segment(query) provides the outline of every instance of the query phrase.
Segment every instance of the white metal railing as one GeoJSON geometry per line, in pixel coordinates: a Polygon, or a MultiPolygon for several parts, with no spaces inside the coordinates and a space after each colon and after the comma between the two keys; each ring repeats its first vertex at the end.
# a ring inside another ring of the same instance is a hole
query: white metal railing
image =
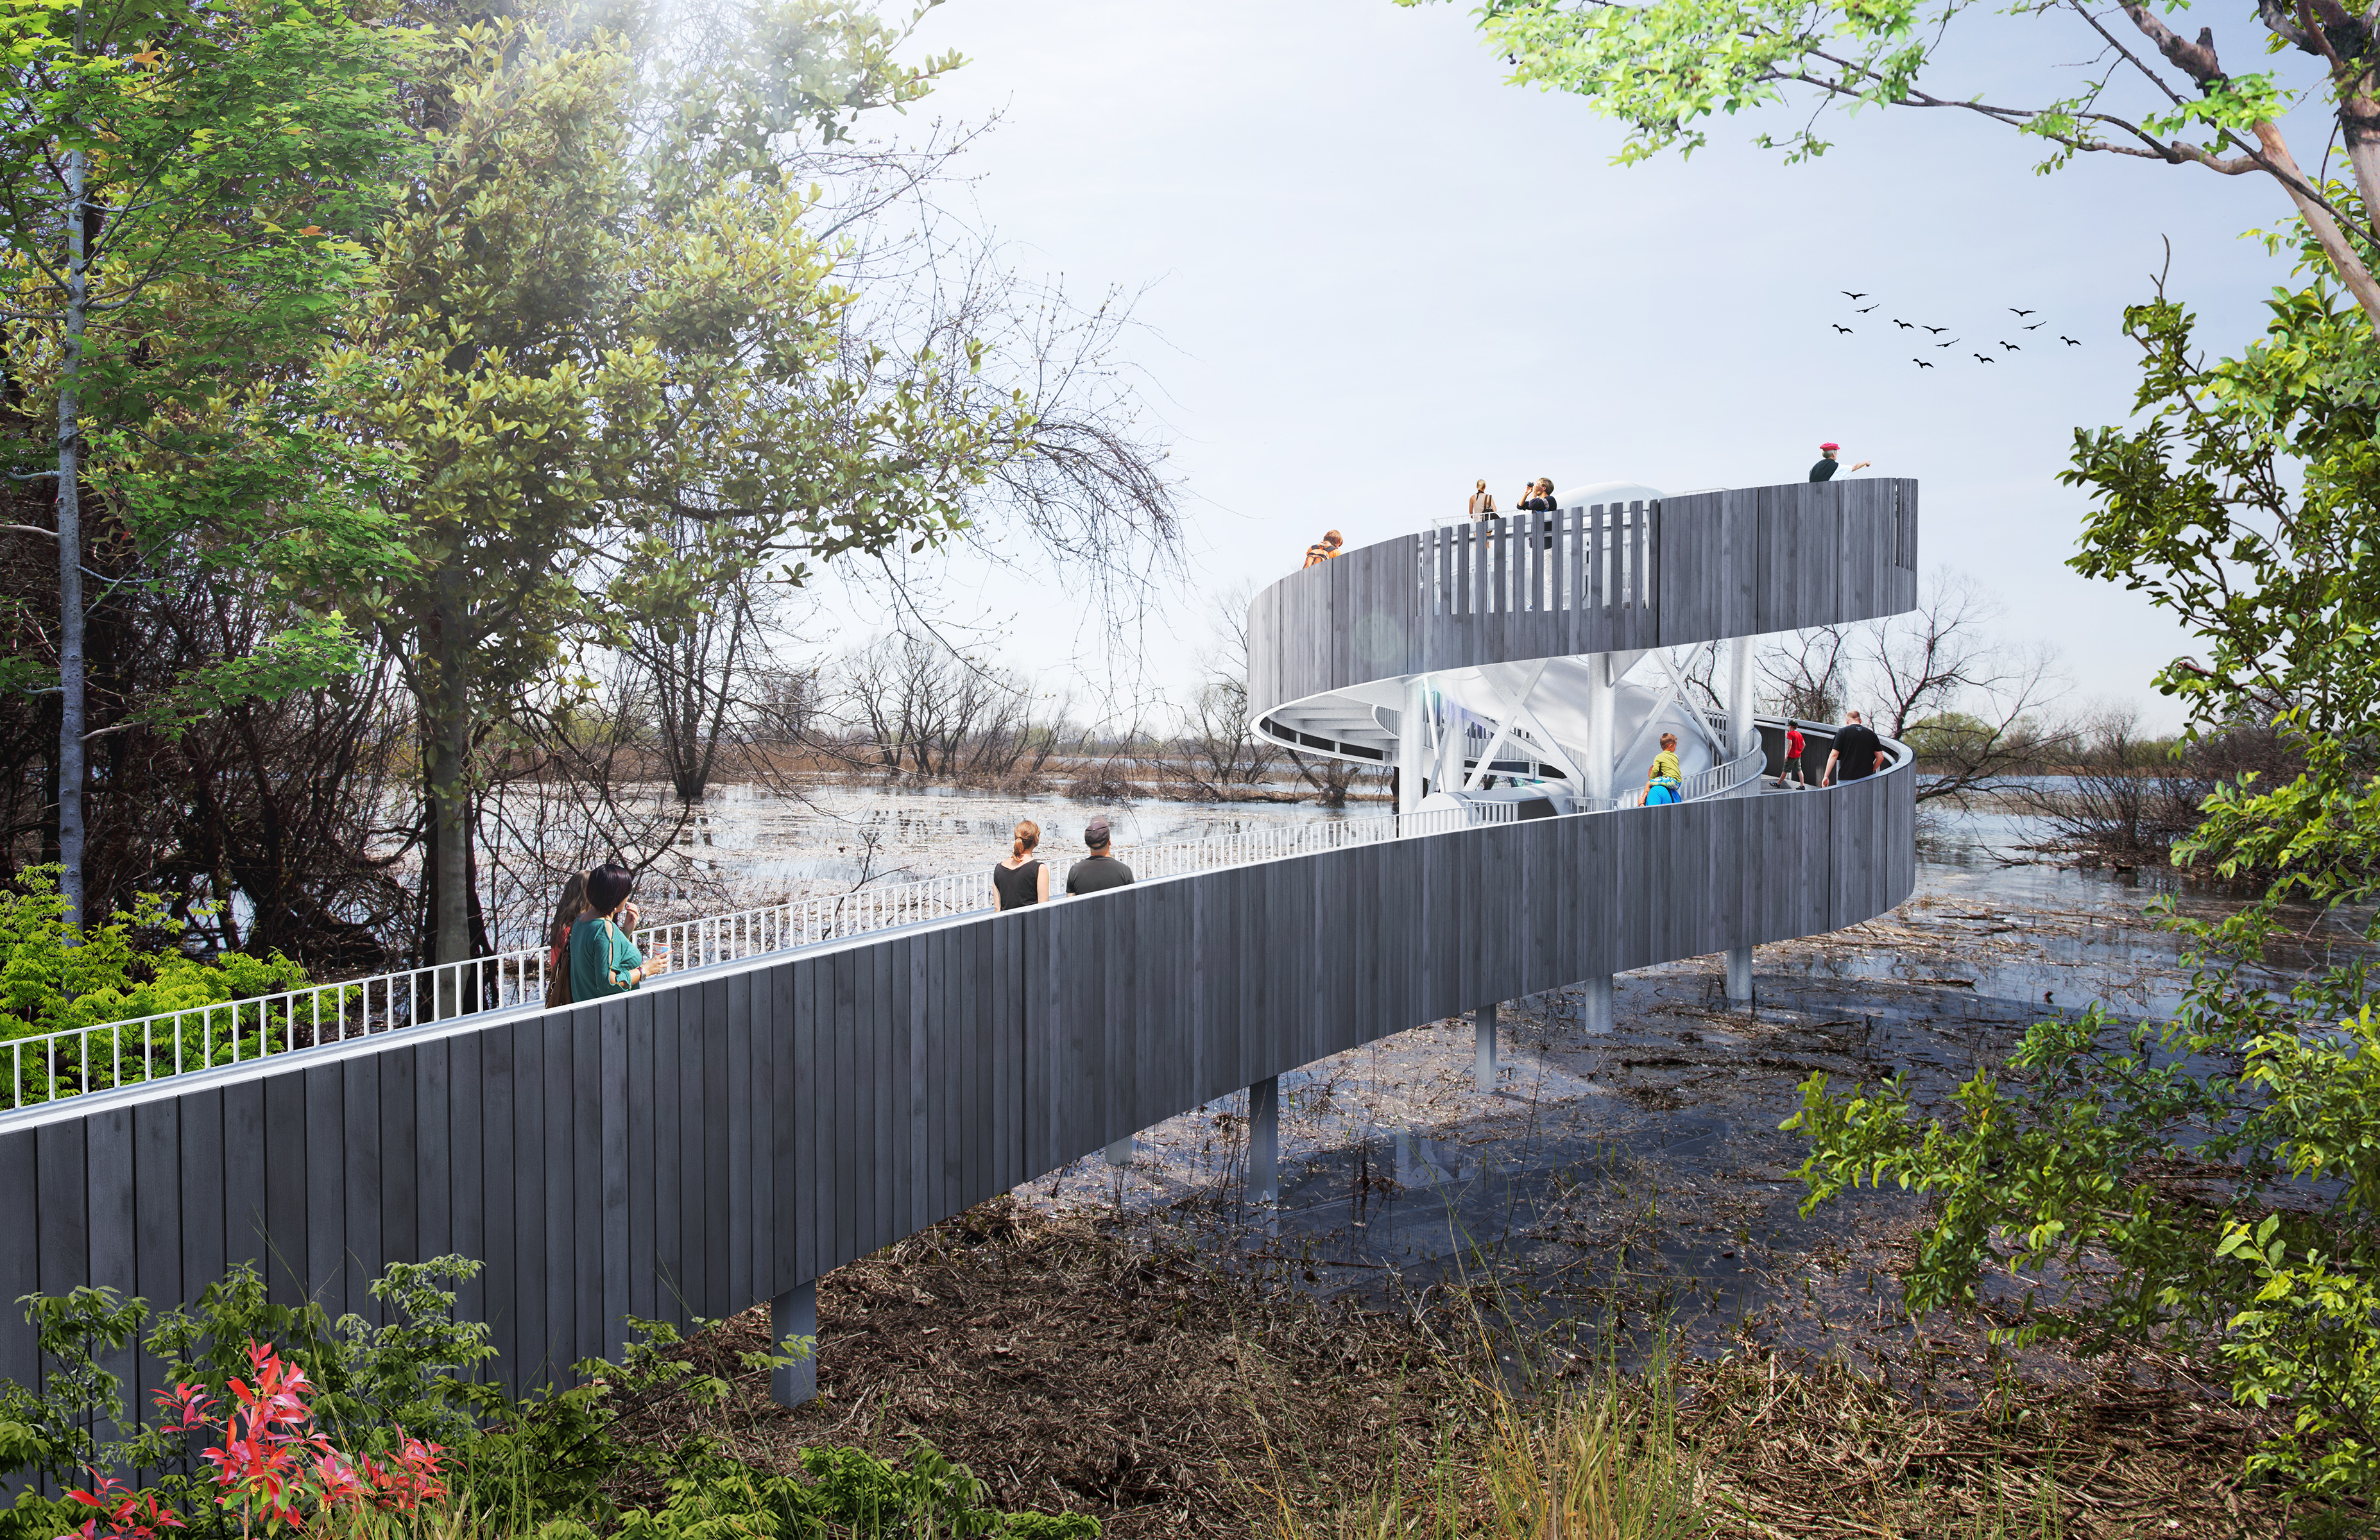
{"type": "MultiPolygon", "coordinates": [[[[0,1113],[98,1089],[135,1084],[472,1013],[541,1002],[548,980],[548,950],[541,945],[476,959],[18,1038],[6,1042],[11,1073],[0,1113]]],[[[637,929],[633,938],[647,953],[666,945],[673,968],[700,967],[995,906],[989,870],[818,897],[637,929]]],[[[1130,859],[1140,878],[1172,877],[1514,820],[1516,805],[1485,804],[1463,808],[1269,828],[1135,849],[1130,859]]]]}

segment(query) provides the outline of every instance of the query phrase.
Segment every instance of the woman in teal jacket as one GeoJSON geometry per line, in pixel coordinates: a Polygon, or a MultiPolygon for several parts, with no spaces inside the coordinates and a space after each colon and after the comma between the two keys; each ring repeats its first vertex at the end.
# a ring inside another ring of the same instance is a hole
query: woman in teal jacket
{"type": "Polygon", "coordinates": [[[649,962],[614,918],[630,894],[634,879],[625,868],[611,863],[591,870],[587,879],[587,910],[570,932],[569,963],[573,1003],[582,1003],[635,988],[647,979],[667,969],[668,949],[659,949],[649,962]]]}

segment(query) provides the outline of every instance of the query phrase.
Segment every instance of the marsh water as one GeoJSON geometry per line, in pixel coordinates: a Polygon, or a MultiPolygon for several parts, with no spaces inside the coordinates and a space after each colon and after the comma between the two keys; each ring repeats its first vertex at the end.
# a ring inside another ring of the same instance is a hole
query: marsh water
{"type": "MultiPolygon", "coordinates": [[[[1937,1338],[1899,1312],[1897,1282],[1922,1199],[1865,1190],[1804,1216],[1799,1136],[1780,1130],[1814,1073],[1840,1086],[1903,1074],[1922,1107],[1937,1103],[1978,1071],[2000,1062],[2029,1023],[2097,1005],[2119,1022],[2165,1018],[2181,1003],[2189,972],[2154,905],[2217,917],[2240,901],[2157,874],[2088,868],[2041,858],[2034,819],[1990,808],[1924,814],[1916,892],[1894,913],[1843,931],[1759,948],[1752,1009],[1725,1001],[1720,957],[1691,958],[1620,977],[1611,1033],[1588,1034],[1576,993],[1554,990],[1500,1007],[1497,1087],[1477,1091],[1469,1018],[1417,1025],[1281,1077],[1281,1202],[1260,1210],[1245,1202],[1245,1097],[1231,1096],[1140,1133],[1123,1169],[1091,1154],[1017,1192],[1037,1206],[1093,1208],[1237,1255],[1246,1266],[1324,1294],[1384,1307],[1458,1290],[1538,1326],[1567,1327],[1579,1353],[1612,1336],[1709,1346],[1744,1337],[1840,1353],[1937,1338]]],[[[1087,804],[1050,794],[1006,796],[913,787],[822,784],[793,796],[730,787],[708,800],[677,845],[687,892],[750,903],[989,867],[1021,818],[1041,825],[1043,855],[1060,867],[1082,855],[1081,826],[1105,817],[1127,862],[1135,846],[1236,831],[1261,823],[1382,815],[1378,801],[1332,811],[1301,804],[1196,805],[1148,799],[1087,804]]],[[[2334,923],[2267,954],[2276,979],[2315,965],[2354,938],[2334,923]]],[[[1986,1358],[1971,1340],[1947,1355],[1973,1374],[1986,1358]]]]}
{"type": "MultiPolygon", "coordinates": [[[[2153,903],[2216,916],[2240,901],[2149,876],[2062,866],[2029,857],[2030,821],[2005,814],[1931,816],[1915,893],[1899,911],[1844,931],[1758,949],[1752,1009],[1724,1000],[1722,958],[1693,958],[1620,977],[1611,1033],[1588,1034],[1576,992],[1556,989],[1500,1009],[1498,1085],[1487,1096],[1475,1088],[1474,1025],[1468,1017],[1418,1026],[1281,1077],[1281,1200],[1267,1210],[1245,1202],[1245,1097],[1232,1097],[1142,1133],[1125,1169],[1092,1156],[1019,1191],[1038,1205],[1101,1207],[1240,1256],[1299,1286],[1386,1308],[1453,1289],[1552,1334],[1583,1356],[1618,1340],[1639,1351],[1658,1338],[1695,1351],[1744,1339],[1846,1354],[1948,1340],[1939,1323],[1912,1323],[1899,1308],[1899,1283],[1923,1200],[1898,1191],[1863,1191],[1804,1216],[1799,1135],[1780,1130],[1814,1074],[1840,1086],[1903,1074],[1921,1108],[1935,1105],[1976,1072],[2000,1063],[2029,1023],[2097,1004],[2119,1023],[2166,1017],[2181,1003],[2189,972],[2153,903]]],[[[2277,980],[2358,943],[2335,923],[2266,955],[2277,980]]],[[[1942,1349],[1949,1376],[1981,1375],[2000,1354],[1973,1336],[1942,1349]]],[[[2012,1305],[2020,1291],[2003,1277],[1986,1286],[1986,1303],[2012,1305]]]]}

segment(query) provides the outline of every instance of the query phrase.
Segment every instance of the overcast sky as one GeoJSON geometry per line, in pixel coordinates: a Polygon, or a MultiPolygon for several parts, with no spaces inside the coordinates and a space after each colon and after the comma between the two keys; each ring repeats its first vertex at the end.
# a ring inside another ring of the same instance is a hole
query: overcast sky
{"type": "MultiPolygon", "coordinates": [[[[1218,592],[1287,572],[1326,526],[1361,545],[1458,509],[1479,475],[1506,501],[1524,479],[1640,480],[1672,491],[1802,479],[1823,439],[1923,486],[1923,561],[1971,574],[2005,600],[2007,637],[2056,644],[2082,697],[2135,697],[2158,726],[2178,720],[2146,681],[2185,641],[2140,599],[2068,572],[2082,499],[2056,483],[2076,426],[2121,421],[2136,381],[2120,308],[2145,297],[2171,236],[2171,283],[2227,347],[2252,334],[2282,265],[2238,233],[2287,213],[2267,179],[2106,159],[2042,178],[2015,135],[1965,114],[1875,113],[1833,123],[1837,149],[1814,164],[1786,166],[1728,123],[1693,161],[1612,166],[1618,131],[1574,99],[1506,85],[1461,5],[1402,9],[1384,0],[952,0],[925,20],[918,44],[971,57],[913,120],[1003,118],[970,163],[980,212],[1025,269],[1064,275],[1074,292],[1148,285],[1131,353],[1172,433],[1189,516],[1191,580],[1151,640],[1158,681],[1178,687],[1218,592]],[[1858,316],[1839,290],[1865,290],[1881,309],[1858,316]],[[1937,338],[1892,327],[1891,318],[1953,328],[1937,338]]],[[[1011,665],[1055,674],[1076,642],[1073,596],[1058,582],[967,596],[988,612],[1016,616],[1001,653],[1011,665]]],[[[2012,72],[2010,61],[1976,57],[1977,82],[2012,72]]]]}

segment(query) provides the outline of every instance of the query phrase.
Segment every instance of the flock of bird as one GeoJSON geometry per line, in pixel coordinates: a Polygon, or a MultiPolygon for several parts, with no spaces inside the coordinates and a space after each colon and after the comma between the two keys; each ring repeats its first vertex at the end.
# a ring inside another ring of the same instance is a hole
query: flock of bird
{"type": "MultiPolygon", "coordinates": [[[[1952,337],[1946,341],[1934,341],[1952,328],[1911,322],[1898,318],[1887,318],[1896,329],[1927,333],[1925,343],[1942,351],[1963,346],[1961,337],[1952,337]]],[[[2017,321],[2010,328],[2027,333],[2043,329],[2047,321],[2027,323],[2025,318],[2038,312],[2030,309],[2008,308],[2017,321]]],[[[2023,351],[2023,344],[1995,338],[1996,346],[2009,353],[2023,351]]],[[[1981,364],[1995,364],[2001,356],[1974,351],[1969,355],[1981,364]]],[[[1866,292],[1840,291],[1856,308],[1858,300],[1869,297],[1866,292]]],[[[1836,322],[1830,323],[1839,334],[1855,334],[1858,328],[1836,322]]],[[[1881,302],[1856,309],[1853,313],[1864,317],[1879,309],[1881,302]]],[[[1929,370],[1937,366],[1921,356],[1911,359],[1919,369],[1929,370]]],[[[2082,346],[2080,340],[2057,333],[2058,342],[2068,346],[2082,346]]]]}

